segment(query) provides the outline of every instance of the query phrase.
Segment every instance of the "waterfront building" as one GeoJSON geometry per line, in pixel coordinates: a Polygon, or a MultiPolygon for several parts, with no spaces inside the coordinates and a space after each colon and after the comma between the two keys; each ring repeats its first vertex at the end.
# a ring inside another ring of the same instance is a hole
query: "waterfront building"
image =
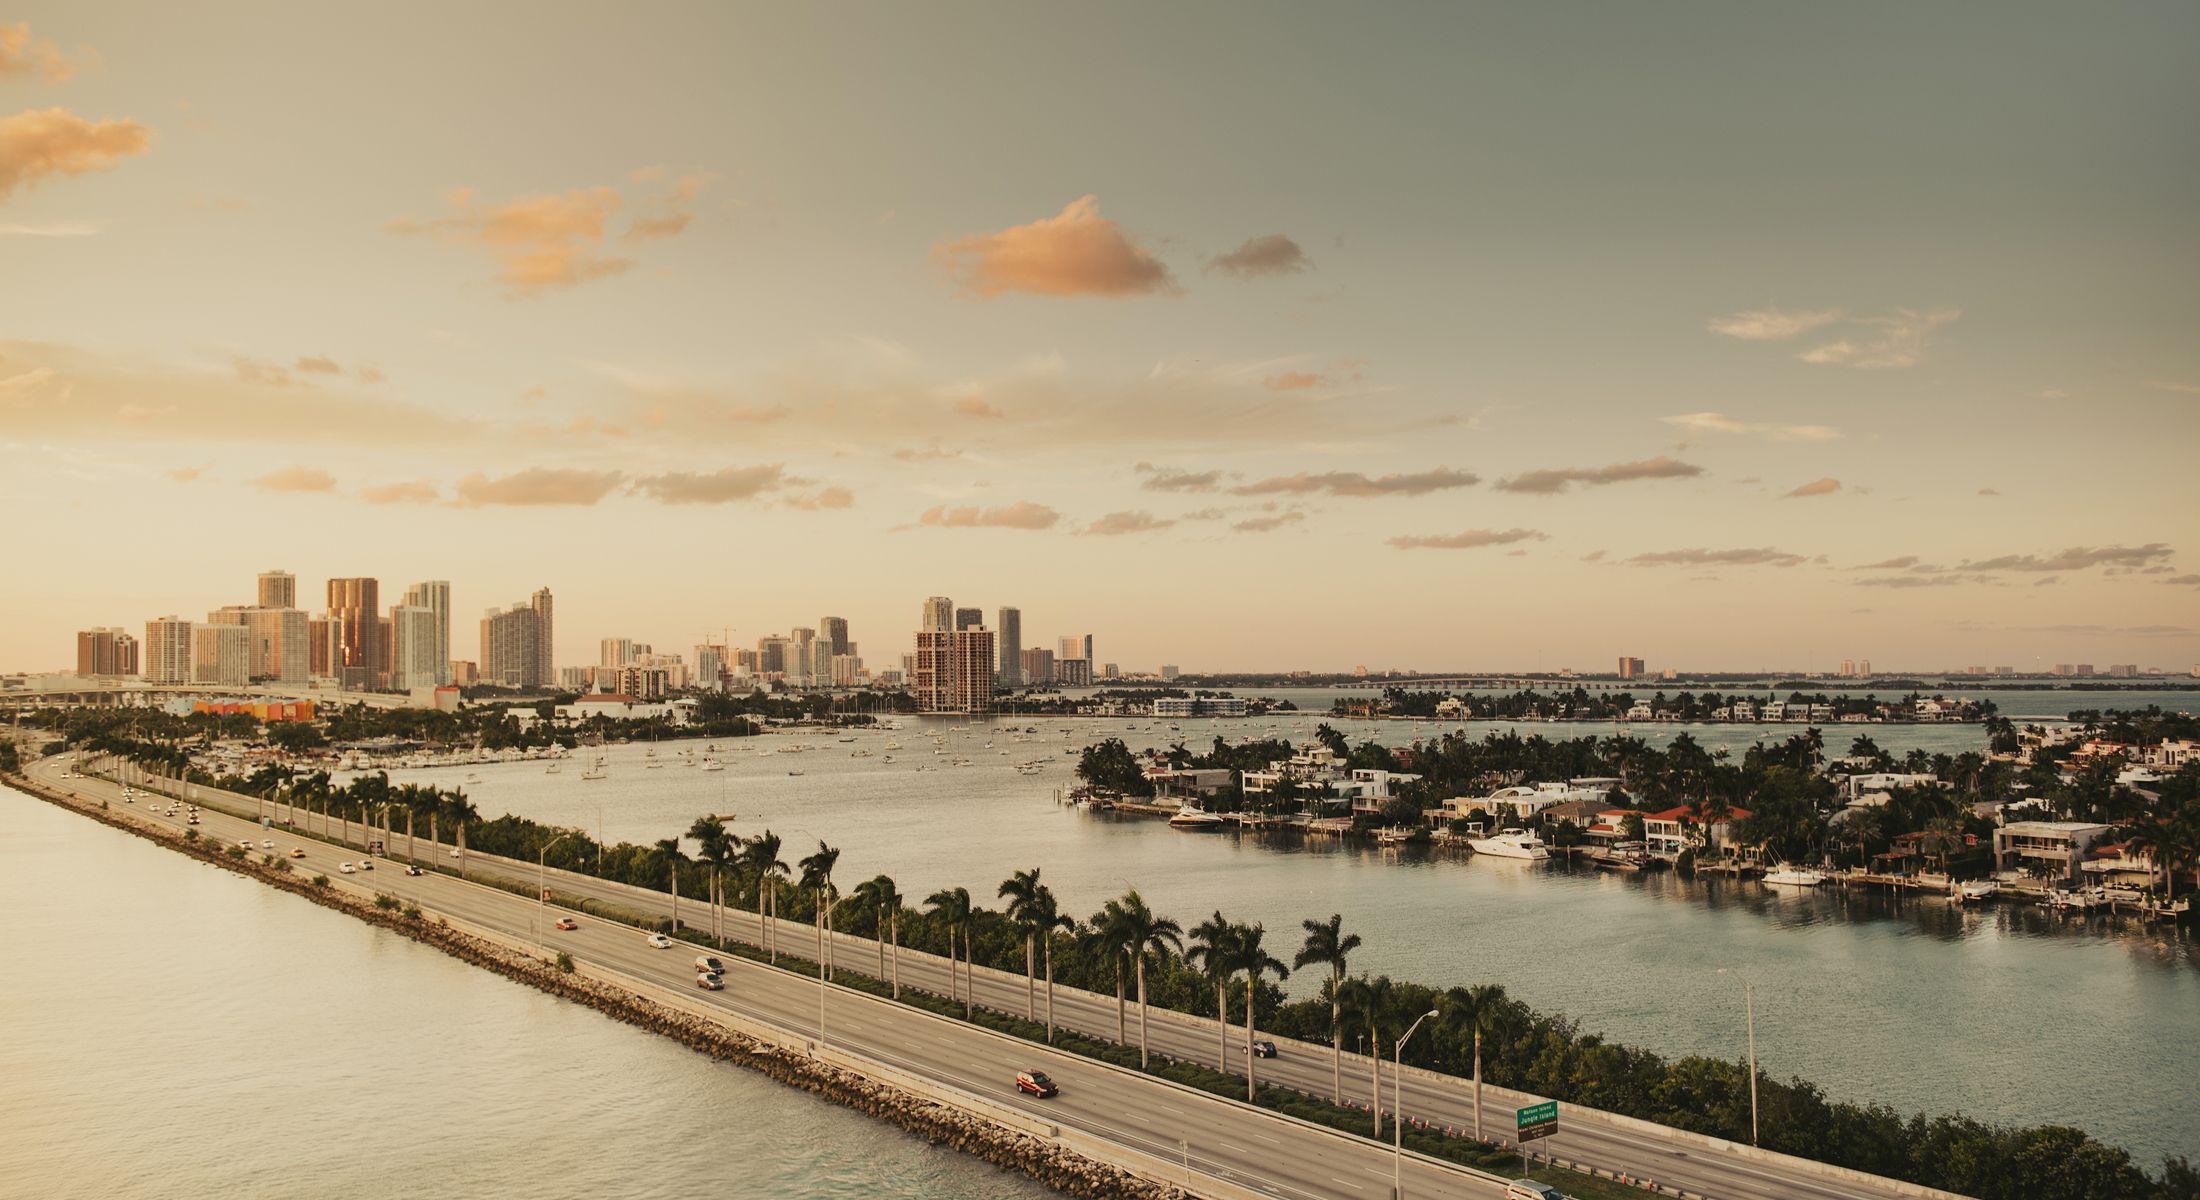
{"type": "Polygon", "coordinates": [[[327,611],[329,620],[335,625],[336,659],[330,663],[329,674],[339,679],[345,688],[363,690],[377,686],[381,681],[376,678],[377,667],[385,658],[380,645],[381,618],[378,600],[378,581],[370,577],[331,578],[327,583],[327,611]]]}
{"type": "Polygon", "coordinates": [[[1041,647],[1031,647],[1023,650],[1020,657],[1020,679],[1024,685],[1044,685],[1053,683],[1055,675],[1055,652],[1041,647]]]}
{"type": "MultiPolygon", "coordinates": [[[[451,606],[449,581],[431,580],[409,585],[401,600],[405,606],[427,609],[431,615],[431,627],[434,643],[433,655],[435,664],[432,681],[438,686],[449,683],[451,606]]],[[[422,680],[414,686],[425,686],[430,680],[422,680]]]]}
{"type": "Polygon", "coordinates": [[[549,686],[557,676],[549,654],[551,605],[548,589],[541,589],[528,601],[514,603],[508,610],[488,610],[481,623],[481,677],[487,682],[507,687],[534,688],[549,686]]]}
{"type": "Polygon", "coordinates": [[[1187,698],[1165,697],[1153,701],[1153,715],[1158,718],[1225,717],[1243,717],[1248,715],[1248,700],[1235,697],[1193,697],[1187,698]]]}
{"type": "Polygon", "coordinates": [[[143,646],[143,674],[147,682],[158,684],[179,684],[191,682],[193,672],[192,623],[172,615],[148,621],[143,646]]]}
{"type": "Polygon", "coordinates": [[[1083,635],[1066,635],[1058,638],[1057,661],[1072,659],[1083,659],[1089,663],[1094,660],[1094,637],[1090,634],[1083,635]]]}
{"type": "Polygon", "coordinates": [[[76,675],[87,678],[104,678],[128,676],[138,674],[139,652],[137,639],[119,627],[103,627],[78,632],[76,675]]]}
{"type": "Polygon", "coordinates": [[[1162,664],[1159,669],[1159,677],[1164,681],[1174,681],[1179,677],[1180,669],[1176,664],[1162,664]]]}
{"type": "Polygon", "coordinates": [[[831,682],[834,687],[855,687],[861,685],[863,672],[861,656],[850,654],[835,654],[830,661],[831,682]]]}
{"type": "Polygon", "coordinates": [[[279,609],[296,607],[296,579],[293,573],[282,570],[271,570],[260,573],[257,578],[257,607],[279,609]]]}
{"type": "Polygon", "coordinates": [[[1089,658],[1057,658],[1054,664],[1054,682],[1065,687],[1084,687],[1091,686],[1093,679],[1092,664],[1089,658]]]}
{"type": "Polygon", "coordinates": [[[2108,824],[2060,821],[2013,821],[1996,828],[1993,835],[1994,862],[1998,870],[2020,873],[2041,870],[2065,882],[2077,878],[2089,850],[2112,830],[2108,824]]]}
{"type": "Polygon", "coordinates": [[[692,683],[702,689],[714,691],[722,690],[729,667],[729,658],[726,646],[702,642],[693,647],[695,662],[692,683]]]}
{"type": "Polygon", "coordinates": [[[616,692],[640,700],[654,700],[662,698],[668,690],[668,670],[662,667],[630,666],[617,670],[616,692]]]}
{"type": "Polygon", "coordinates": [[[1745,808],[1730,806],[1721,818],[1707,823],[1701,810],[1696,805],[1682,805],[1643,815],[1644,839],[1651,853],[1663,856],[1675,856],[1692,847],[1714,852],[1731,843],[1731,831],[1734,824],[1747,818],[1751,813],[1745,808]]]}
{"type": "Polygon", "coordinates": [[[997,660],[994,633],[980,625],[954,630],[951,651],[952,679],[951,701],[954,711],[977,714],[991,711],[994,686],[994,672],[997,660]]]}
{"type": "Polygon", "coordinates": [[[465,686],[472,686],[481,682],[477,662],[469,660],[454,660],[449,664],[448,677],[452,685],[465,686]]]}
{"type": "Polygon", "coordinates": [[[243,687],[250,681],[250,634],[243,625],[210,622],[193,624],[190,630],[192,653],[191,683],[230,687],[243,687]]]}
{"type": "Polygon", "coordinates": [[[209,614],[208,623],[242,626],[248,635],[248,676],[253,681],[303,686],[310,678],[309,620],[304,611],[288,607],[228,606],[209,614]]]}
{"type": "Polygon", "coordinates": [[[1021,685],[1023,681],[1022,663],[1023,647],[1021,643],[1021,613],[1018,607],[1004,606],[998,609],[996,627],[998,638],[998,657],[997,679],[1000,686],[1013,688],[1021,685]]]}
{"type": "Polygon", "coordinates": [[[1618,677],[1623,680],[1633,680],[1643,676],[1645,667],[1644,660],[1636,657],[1621,656],[1618,660],[1618,677]]]}

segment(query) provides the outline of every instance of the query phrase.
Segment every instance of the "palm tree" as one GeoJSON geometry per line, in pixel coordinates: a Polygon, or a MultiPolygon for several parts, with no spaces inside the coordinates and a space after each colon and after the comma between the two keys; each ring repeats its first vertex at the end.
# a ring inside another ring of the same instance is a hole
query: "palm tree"
{"type": "Polygon", "coordinates": [[[1364,1018],[1368,1032],[1368,1052],[1371,1076],[1371,1111],[1373,1115],[1373,1136],[1379,1138],[1381,1133],[1380,1086],[1380,1020],[1390,998],[1391,984],[1387,977],[1371,980],[1364,975],[1345,980],[1340,990],[1343,1008],[1356,1020],[1364,1018]]]}
{"type": "Polygon", "coordinates": [[[1469,988],[1453,988],[1448,991],[1443,1003],[1444,1019],[1460,1037],[1472,1036],[1472,1078],[1474,1086],[1475,1139],[1482,1140],[1482,1042],[1485,1032],[1496,1034],[1506,1001],[1504,989],[1499,985],[1480,985],[1469,988]]]}
{"type": "Polygon", "coordinates": [[[741,857],[757,878],[757,904],[761,935],[771,962],[776,963],[777,886],[780,881],[789,877],[789,866],[778,857],[783,841],[769,829],[746,842],[741,857]],[[766,922],[767,894],[770,919],[766,922]]]}
{"type": "Polygon", "coordinates": [[[671,902],[671,917],[672,933],[677,934],[679,929],[678,912],[678,876],[681,865],[686,861],[678,837],[659,839],[655,844],[655,849],[664,856],[669,865],[668,889],[671,902]]]}
{"type": "Polygon", "coordinates": [[[461,877],[465,878],[467,874],[466,841],[466,830],[468,823],[478,819],[478,812],[473,804],[467,800],[463,792],[455,790],[448,794],[445,806],[455,825],[461,877]]]}
{"type": "Polygon", "coordinates": [[[706,815],[696,819],[686,835],[698,843],[698,859],[710,868],[707,878],[706,901],[710,907],[711,931],[714,944],[723,942],[723,871],[736,852],[734,841],[717,817],[706,815]]]}
{"type": "Polygon", "coordinates": [[[1148,956],[1171,950],[1182,951],[1182,929],[1175,921],[1155,914],[1136,890],[1132,889],[1122,898],[1120,912],[1125,952],[1134,964],[1140,1016],[1141,1037],[1140,1050],[1142,1071],[1148,1066],[1148,1002],[1146,980],[1146,961],[1148,956]]]}
{"type": "Polygon", "coordinates": [[[1053,963],[1054,945],[1053,934],[1057,931],[1073,931],[1076,925],[1073,919],[1061,913],[1052,891],[1042,886],[1038,890],[1033,922],[1038,928],[1045,945],[1046,1016],[1045,1022],[1048,1041],[1050,1045],[1055,1027],[1054,1012],[1054,970],[1053,963]]]}
{"type": "Polygon", "coordinates": [[[1127,933],[1120,902],[1111,899],[1091,920],[1082,941],[1087,952],[1113,964],[1118,1015],[1118,1044],[1127,1044],[1127,1014],[1124,985],[1123,970],[1129,950],[1127,933]]]}
{"type": "MultiPolygon", "coordinates": [[[[968,936],[974,911],[971,895],[966,887],[937,890],[925,902],[947,926],[949,935],[949,960],[951,991],[950,1001],[956,998],[955,959],[955,946],[958,935],[962,936],[966,961],[968,954],[968,936]]],[[[961,996],[965,1005],[965,1019],[970,1020],[972,1009],[971,999],[965,987],[961,996]]]]}
{"type": "Polygon", "coordinates": [[[1239,925],[1234,935],[1237,968],[1246,973],[1247,983],[1246,1056],[1247,1065],[1248,1103],[1255,1099],[1255,1060],[1253,1050],[1258,984],[1263,976],[1272,973],[1279,982],[1289,975],[1285,964],[1266,951],[1263,945],[1264,927],[1256,923],[1249,926],[1239,925]]]}
{"type": "Polygon", "coordinates": [[[800,860],[802,886],[812,889],[816,899],[816,920],[818,935],[817,960],[820,980],[831,978],[831,949],[829,941],[832,921],[831,910],[837,894],[832,884],[831,875],[841,852],[820,840],[816,852],[800,860]]]}
{"type": "Polygon", "coordinates": [[[875,914],[881,977],[888,977],[887,941],[890,935],[893,943],[893,959],[890,978],[894,999],[899,998],[898,965],[898,917],[903,901],[892,878],[882,874],[857,885],[853,894],[859,901],[872,908],[875,914]]]}
{"type": "Polygon", "coordinates": [[[1236,970],[1237,950],[1235,943],[1236,926],[1232,924],[1218,911],[1191,931],[1192,944],[1186,958],[1215,983],[1217,998],[1218,1070],[1227,1070],[1227,1029],[1228,1023],[1226,989],[1229,980],[1236,970]]]}
{"type": "Polygon", "coordinates": [[[1294,970],[1317,964],[1329,966],[1331,973],[1329,987],[1332,1011],[1333,1058],[1333,1101],[1341,1103],[1341,1009],[1336,989],[1347,972],[1347,956],[1362,944],[1359,935],[1342,933],[1342,914],[1334,914],[1326,921],[1308,919],[1301,923],[1308,936],[1293,961],[1294,970]]]}
{"type": "Polygon", "coordinates": [[[1036,952],[1040,933],[1037,908],[1040,895],[1048,890],[1039,882],[1040,868],[1035,867],[1027,871],[1018,871],[1000,885],[997,895],[1011,900],[1005,914],[1010,922],[1023,931],[1025,939],[1027,976],[1027,1020],[1036,1020],[1034,986],[1037,971],[1036,952]]]}

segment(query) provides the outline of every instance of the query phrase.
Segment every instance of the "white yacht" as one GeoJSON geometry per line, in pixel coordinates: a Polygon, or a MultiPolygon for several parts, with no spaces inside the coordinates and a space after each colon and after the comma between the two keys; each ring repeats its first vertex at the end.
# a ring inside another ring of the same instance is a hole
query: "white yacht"
{"type": "Polygon", "coordinates": [[[1530,860],[1544,860],[1550,857],[1547,845],[1532,832],[1517,828],[1507,828],[1487,837],[1469,839],[1468,845],[1478,854],[1496,857],[1530,860]]]}
{"type": "Polygon", "coordinates": [[[706,758],[702,761],[700,769],[706,772],[713,772],[724,771],[724,765],[716,759],[706,758]]]}
{"type": "Polygon", "coordinates": [[[1189,803],[1184,803],[1178,812],[1169,818],[1168,824],[1173,828],[1182,830],[1203,831],[1219,830],[1225,823],[1224,818],[1218,815],[1202,811],[1189,803]]]}
{"type": "Polygon", "coordinates": [[[1824,872],[1815,869],[1783,863],[1767,871],[1761,879],[1768,885],[1780,885],[1802,887],[1816,887],[1823,884],[1827,877],[1824,872]]]}

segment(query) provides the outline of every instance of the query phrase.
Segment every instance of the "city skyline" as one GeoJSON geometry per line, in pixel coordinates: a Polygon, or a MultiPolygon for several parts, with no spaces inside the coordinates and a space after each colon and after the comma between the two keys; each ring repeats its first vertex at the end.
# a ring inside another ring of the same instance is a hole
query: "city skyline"
{"type": "Polygon", "coordinates": [[[2169,264],[2193,259],[2192,10],[2121,22],[2045,4],[2008,9],[1990,30],[1958,11],[1903,12],[1898,40],[1878,22],[1813,12],[1610,12],[1591,28],[1554,9],[1359,14],[1292,6],[1249,24],[1220,11],[1039,12],[983,29],[882,6],[853,38],[832,15],[798,9],[666,9],[638,27],[654,58],[602,56],[586,22],[543,20],[511,55],[509,21],[484,10],[441,14],[434,38],[321,13],[27,5],[0,84],[1,408],[21,569],[0,585],[0,670],[65,668],[76,632],[249,601],[234,582],[280,560],[309,578],[453,579],[459,620],[551,582],[571,663],[609,633],[684,648],[746,615],[842,612],[858,629],[901,630],[910,599],[933,593],[1013,599],[1040,632],[1103,627],[1116,662],[1207,670],[1441,668],[1608,670],[1616,653],[1696,670],[2120,662],[2182,670],[2200,659],[2200,488],[2187,463],[2200,428],[2200,306],[2169,264]],[[411,65],[402,104],[358,106],[396,61],[411,65]],[[1345,91],[1305,89],[1308,46],[1325,46],[1345,91]],[[151,512],[193,515],[193,537],[153,537],[151,512]],[[1656,50],[1692,46],[1686,74],[1656,50]]]}

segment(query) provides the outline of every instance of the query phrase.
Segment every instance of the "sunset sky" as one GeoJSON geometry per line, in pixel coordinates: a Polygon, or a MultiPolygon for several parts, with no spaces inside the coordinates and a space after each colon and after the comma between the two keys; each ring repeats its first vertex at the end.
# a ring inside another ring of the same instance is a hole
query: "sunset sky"
{"type": "Polygon", "coordinates": [[[562,663],[591,662],[604,635],[677,650],[730,625],[736,642],[845,614],[871,667],[897,667],[925,595],[1022,608],[1027,642],[1088,630],[1125,669],[1611,668],[1622,652],[1678,669],[2136,662],[2186,671],[2200,642],[2200,5],[1706,5],[132,5],[68,2],[0,10],[0,490],[10,541],[0,584],[0,670],[66,667],[75,629],[250,602],[254,572],[287,567],[316,604],[327,575],[453,581],[455,653],[471,657],[480,610],[554,589],[562,663]]]}

